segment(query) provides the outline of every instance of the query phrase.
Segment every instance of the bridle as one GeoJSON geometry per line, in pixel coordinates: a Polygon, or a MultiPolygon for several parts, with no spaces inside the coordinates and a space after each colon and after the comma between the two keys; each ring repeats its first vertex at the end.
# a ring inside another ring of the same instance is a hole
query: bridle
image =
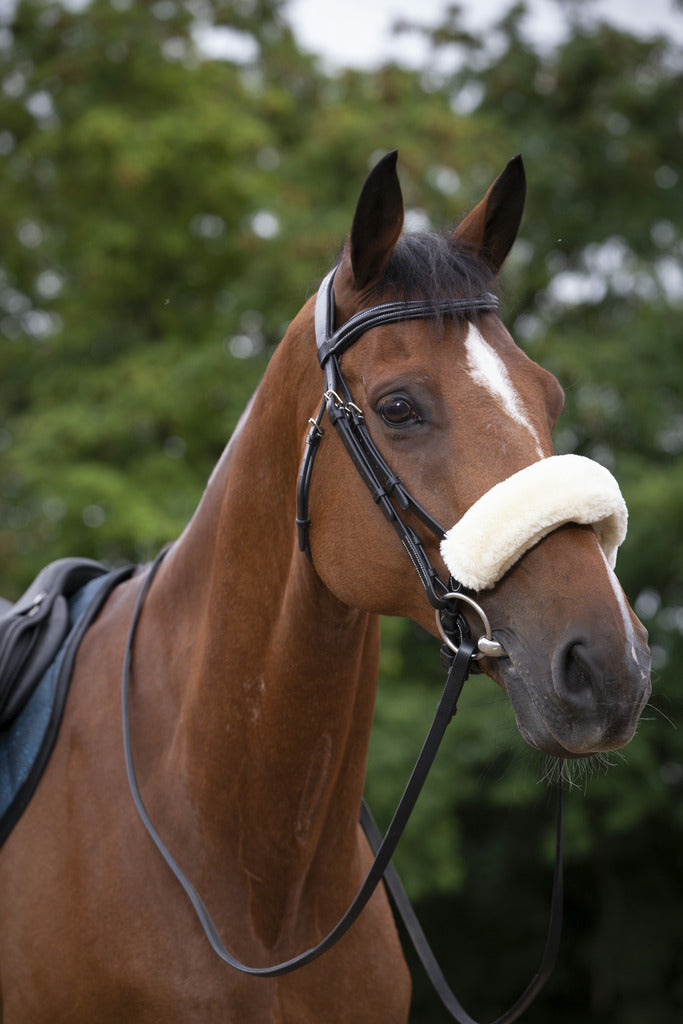
{"type": "MultiPolygon", "coordinates": [[[[476,1024],[450,990],[423,933],[399,879],[390,862],[431,767],[448,724],[456,713],[459,696],[476,658],[502,656],[504,652],[494,639],[483,609],[451,578],[445,585],[429,559],[417,533],[401,517],[395,506],[413,515],[441,540],[446,535],[442,526],[420,505],[390,468],[369,433],[362,410],[354,403],[338,362],[343,352],[371,327],[417,319],[464,316],[473,312],[499,312],[498,300],[489,292],[471,298],[437,301],[409,300],[380,304],[360,311],[334,331],[335,305],[333,283],[336,268],[322,281],[316,301],[315,324],[318,357],[325,376],[324,396],[317,417],[311,420],[297,487],[297,522],[300,549],[312,560],[309,538],[308,495],[315,456],[324,432],[320,424],[326,411],[359,473],[385,517],[394,527],[418,574],[444,640],[448,674],[434,719],[392,820],[383,839],[364,800],[360,820],[375,856],[371,867],[348,910],[322,941],[291,959],[266,968],[244,965],[225,948],[203,901],[161,839],[143,803],[134,771],[129,722],[129,695],[135,634],[147,593],[167,549],[162,550],[151,567],[138,596],[129,631],[122,672],[122,710],[125,763],[133,800],[148,834],[186,894],[215,953],[231,967],[250,976],[278,977],[299,969],[328,951],[351,927],[383,878],[416,950],[444,1006],[458,1024],[476,1024]],[[486,634],[475,642],[458,604],[464,600],[481,617],[486,634]]],[[[559,948],[562,914],[562,809],[560,769],[559,776],[555,865],[549,929],[539,970],[515,1004],[493,1024],[512,1024],[533,1001],[552,971],[559,948]]]]}
{"type": "Polygon", "coordinates": [[[463,316],[474,313],[499,312],[499,301],[494,294],[487,292],[465,298],[430,301],[424,299],[404,300],[380,304],[359,311],[335,331],[334,327],[335,309],[334,278],[337,270],[336,266],[325,277],[318,290],[315,307],[315,331],[318,359],[325,376],[324,393],[317,417],[311,420],[298,480],[297,495],[297,523],[300,550],[312,561],[309,534],[308,497],[315,457],[324,433],[321,423],[326,412],[359,474],[382,513],[395,530],[417,573],[429,602],[435,610],[437,626],[447,646],[455,653],[460,642],[470,631],[458,605],[462,600],[476,611],[484,625],[485,632],[471,658],[503,656],[502,648],[492,638],[487,618],[483,610],[472,598],[462,594],[462,586],[452,578],[445,585],[431,562],[417,533],[402,517],[396,506],[404,513],[411,513],[441,541],[447,532],[412,495],[387,463],[371,436],[362,410],[354,402],[340,366],[340,357],[363,333],[377,326],[415,320],[463,316]]]}

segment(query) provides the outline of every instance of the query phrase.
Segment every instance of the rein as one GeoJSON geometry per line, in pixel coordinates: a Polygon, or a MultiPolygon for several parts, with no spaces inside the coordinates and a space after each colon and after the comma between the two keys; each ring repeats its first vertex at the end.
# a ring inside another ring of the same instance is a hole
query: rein
{"type": "MultiPolygon", "coordinates": [[[[122,677],[122,714],[125,764],[133,801],[145,828],[165,862],[185,892],[197,916],[211,947],[222,961],[244,974],[270,978],[282,976],[305,966],[325,953],[348,931],[368,902],[383,877],[424,967],[444,1005],[458,1024],[477,1024],[462,1007],[448,986],[429,946],[394,868],[390,862],[427,777],[447,727],[457,710],[457,702],[470,669],[475,643],[471,637],[464,638],[453,660],[429,731],[394,815],[383,839],[364,801],[360,820],[376,856],[355,898],[342,918],[320,943],[290,959],[268,967],[257,967],[244,964],[229,952],[222,941],[205,904],[164,843],[151,820],[141,796],[134,768],[130,731],[129,698],[135,635],[145,600],[157,571],[169,548],[164,548],[152,565],[138,597],[131,622],[124,658],[122,677]]],[[[563,881],[562,876],[562,803],[560,786],[558,800],[557,834],[551,920],[541,964],[534,978],[512,1008],[496,1020],[493,1024],[512,1024],[528,1006],[545,983],[554,965],[560,941],[563,881]]]]}
{"type": "Polygon", "coordinates": [[[129,697],[135,635],[145,599],[161,562],[169,549],[165,548],[157,557],[150,569],[135,606],[124,657],[122,681],[122,710],[125,763],[133,800],[144,825],[158,850],[190,900],[212,948],[223,961],[243,973],[265,977],[277,977],[303,967],[331,948],[348,930],[362,911],[383,877],[424,784],[446,729],[457,708],[457,701],[469,671],[470,661],[475,645],[471,638],[463,640],[453,662],[431,727],[386,834],[379,842],[374,861],[361,887],[349,908],[339,922],[321,942],[293,958],[269,967],[256,967],[245,965],[233,956],[222,943],[205,904],[163,842],[152,822],[142,800],[134,769],[130,734],[129,697]]]}
{"type": "MultiPolygon", "coordinates": [[[[314,460],[323,431],[320,425],[326,410],[357,469],[386,518],[396,530],[416,570],[435,613],[449,665],[447,679],[426,738],[385,835],[381,835],[364,800],[361,809],[361,823],[374,855],[373,863],[346,913],[320,942],[292,958],[268,967],[249,966],[235,958],[222,942],[204,902],[161,839],[145,808],[135,774],[130,733],[129,701],[135,638],[145,599],[168,548],[161,551],[150,568],[135,605],[125,651],[122,674],[122,713],[125,765],[134,804],[152,841],[186,894],[216,955],[232,968],[249,975],[274,978],[300,969],[326,952],[351,928],[383,878],[419,957],[442,1002],[457,1024],[476,1024],[451,991],[428,944],[401,883],[390,862],[427,777],[447,727],[456,712],[459,696],[475,661],[484,656],[499,657],[505,653],[493,638],[484,612],[473,599],[461,593],[461,585],[452,579],[445,585],[427,555],[418,534],[398,515],[392,497],[403,511],[411,512],[441,540],[446,532],[410,494],[385,461],[368,432],[362,412],[354,403],[339,366],[339,357],[363,332],[381,324],[445,315],[456,316],[475,310],[498,312],[498,300],[490,293],[463,300],[447,300],[434,304],[419,300],[381,304],[358,312],[334,332],[334,269],[322,282],[316,303],[315,322],[319,361],[325,373],[325,391],[318,415],[311,423],[297,488],[297,523],[300,549],[312,560],[309,542],[308,493],[314,460]],[[458,606],[461,600],[473,607],[483,621],[486,635],[475,641],[458,606]]],[[[559,773],[555,860],[550,922],[539,969],[516,1003],[493,1024],[512,1024],[531,1003],[553,970],[561,935],[563,878],[562,867],[562,787],[559,773]]]]}

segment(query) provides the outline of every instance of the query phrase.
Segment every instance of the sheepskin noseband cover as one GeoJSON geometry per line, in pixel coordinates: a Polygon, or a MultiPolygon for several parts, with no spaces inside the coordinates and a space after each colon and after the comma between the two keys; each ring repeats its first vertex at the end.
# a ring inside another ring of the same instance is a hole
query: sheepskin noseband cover
{"type": "Polygon", "coordinates": [[[603,466],[585,457],[569,454],[550,457],[534,463],[494,486],[480,498],[446,534],[441,544],[441,553],[452,576],[466,587],[475,590],[490,589],[522,555],[545,536],[563,524],[572,523],[592,525],[610,565],[614,567],[617,549],[625,537],[628,517],[626,506],[615,478],[603,466]]]}

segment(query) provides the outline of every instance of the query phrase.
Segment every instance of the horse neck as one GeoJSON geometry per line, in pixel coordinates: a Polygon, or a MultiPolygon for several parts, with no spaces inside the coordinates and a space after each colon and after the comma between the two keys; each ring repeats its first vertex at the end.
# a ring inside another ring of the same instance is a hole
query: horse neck
{"type": "MultiPolygon", "coordinates": [[[[307,420],[319,400],[323,376],[310,364],[314,342],[292,327],[278,349],[251,404],[213,476],[195,517],[165,561],[150,594],[150,617],[163,615],[170,644],[152,701],[164,701],[168,743],[162,754],[165,778],[171,776],[201,820],[201,836],[251,880],[267,880],[268,899],[279,901],[278,916],[286,915],[293,893],[329,872],[329,863],[353,863],[357,853],[357,823],[373,709],[379,644],[377,620],[341,604],[326,589],[298,547],[295,530],[297,469],[307,420]],[[239,842],[233,833],[239,821],[239,842]]],[[[326,881],[343,889],[337,877],[326,881]]]]}

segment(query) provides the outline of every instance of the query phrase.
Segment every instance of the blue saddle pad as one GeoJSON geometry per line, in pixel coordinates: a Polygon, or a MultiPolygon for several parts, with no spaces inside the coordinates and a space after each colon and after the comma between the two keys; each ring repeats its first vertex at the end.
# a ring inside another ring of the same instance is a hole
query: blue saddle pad
{"type": "Polygon", "coordinates": [[[0,730],[0,846],[4,842],[26,807],[39,781],[56,741],[70,682],[75,657],[82,638],[114,587],[123,579],[132,574],[131,566],[96,577],[79,590],[69,600],[69,631],[60,649],[20,713],[6,729],[0,730]]]}

